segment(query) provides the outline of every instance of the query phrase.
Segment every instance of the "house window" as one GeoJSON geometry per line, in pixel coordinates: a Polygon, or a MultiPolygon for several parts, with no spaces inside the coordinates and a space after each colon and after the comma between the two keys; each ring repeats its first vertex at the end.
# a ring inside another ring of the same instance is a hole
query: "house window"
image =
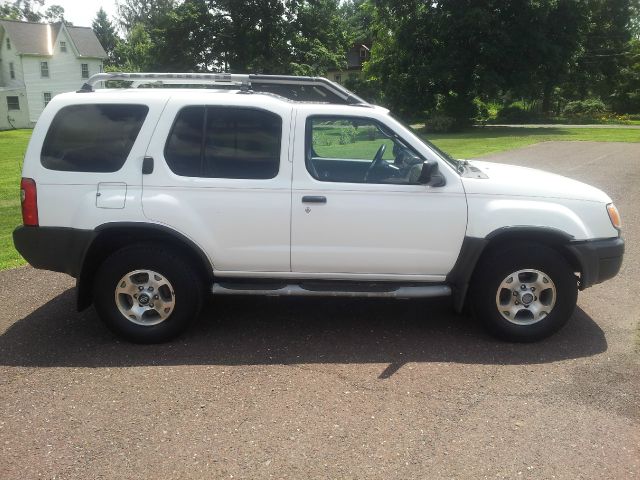
{"type": "Polygon", "coordinates": [[[8,96],[6,97],[7,101],[7,106],[8,110],[20,110],[19,97],[17,96],[8,96]]]}
{"type": "Polygon", "coordinates": [[[60,44],[60,51],[63,52],[67,52],[67,46],[65,41],[61,41],[60,44]]]}
{"type": "Polygon", "coordinates": [[[43,92],[44,106],[46,107],[51,100],[52,96],[51,92],[43,92]]]}
{"type": "Polygon", "coordinates": [[[103,73],[103,65],[101,64],[99,64],[99,72],[102,73],[103,73]]]}
{"type": "Polygon", "coordinates": [[[336,74],[334,78],[337,83],[341,83],[342,79],[342,78],[341,74],[336,74]]]}
{"type": "Polygon", "coordinates": [[[9,69],[10,77],[11,79],[15,79],[15,75],[14,64],[15,63],[11,62],[9,64],[9,69]]]}
{"type": "Polygon", "coordinates": [[[11,50],[11,42],[9,38],[7,36],[6,41],[6,46],[8,50],[11,50]]]}
{"type": "Polygon", "coordinates": [[[44,61],[40,62],[41,73],[41,77],[49,77],[49,69],[48,62],[44,61]]]}
{"type": "Polygon", "coordinates": [[[89,71],[88,64],[81,64],[81,68],[82,78],[89,78],[89,71]]]}
{"type": "Polygon", "coordinates": [[[363,47],[361,47],[359,53],[360,59],[364,60],[365,58],[366,60],[367,50],[363,47]]]}

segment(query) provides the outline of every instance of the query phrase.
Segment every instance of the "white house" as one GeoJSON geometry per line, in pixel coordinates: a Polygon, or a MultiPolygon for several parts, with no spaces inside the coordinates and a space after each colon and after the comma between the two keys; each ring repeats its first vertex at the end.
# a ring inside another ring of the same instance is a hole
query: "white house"
{"type": "Polygon", "coordinates": [[[86,78],[102,71],[103,61],[107,55],[91,28],[70,26],[63,23],[46,24],[7,20],[0,20],[0,129],[32,127],[47,103],[57,94],[78,89],[86,78]]]}

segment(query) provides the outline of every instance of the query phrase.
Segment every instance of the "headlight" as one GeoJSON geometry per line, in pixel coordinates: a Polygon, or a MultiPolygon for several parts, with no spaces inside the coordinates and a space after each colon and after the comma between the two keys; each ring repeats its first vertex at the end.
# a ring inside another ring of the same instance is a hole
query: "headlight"
{"type": "Polygon", "coordinates": [[[614,227],[619,230],[621,229],[621,218],[618,210],[614,204],[612,203],[611,203],[607,205],[607,211],[611,222],[614,227]]]}

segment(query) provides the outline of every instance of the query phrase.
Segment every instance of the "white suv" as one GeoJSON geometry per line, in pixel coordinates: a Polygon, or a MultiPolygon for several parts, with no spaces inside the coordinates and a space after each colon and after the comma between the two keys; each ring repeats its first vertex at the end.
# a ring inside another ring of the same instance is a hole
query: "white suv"
{"type": "Polygon", "coordinates": [[[615,276],[621,265],[624,249],[618,213],[607,194],[583,183],[533,169],[475,161],[454,160],[412,132],[385,109],[368,104],[339,85],[322,78],[251,75],[147,74],[98,74],[77,92],[55,96],[36,124],[25,158],[21,188],[24,225],[14,231],[15,248],[35,267],[68,273],[77,279],[78,308],[94,304],[101,318],[117,333],[136,342],[163,342],[181,333],[198,314],[206,291],[218,295],[317,295],[405,298],[451,296],[454,309],[461,311],[466,304],[496,334],[508,340],[533,341],[557,331],[570,317],[576,305],[577,291],[615,276]],[[94,84],[108,80],[127,80],[136,87],[155,82],[172,88],[93,89],[94,84]]]}

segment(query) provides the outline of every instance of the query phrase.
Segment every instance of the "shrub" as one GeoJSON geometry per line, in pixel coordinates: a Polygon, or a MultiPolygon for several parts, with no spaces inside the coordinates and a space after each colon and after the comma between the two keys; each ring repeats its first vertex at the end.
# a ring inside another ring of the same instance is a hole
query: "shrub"
{"type": "Polygon", "coordinates": [[[499,110],[496,116],[496,121],[500,123],[531,123],[539,120],[539,114],[530,110],[528,110],[517,104],[512,104],[499,110]]]}
{"type": "Polygon", "coordinates": [[[348,126],[340,130],[339,140],[339,144],[342,145],[353,143],[355,142],[356,133],[356,129],[351,125],[348,126]]]}
{"type": "Polygon", "coordinates": [[[586,117],[593,118],[601,116],[606,113],[606,105],[599,99],[593,98],[591,99],[572,101],[566,104],[562,111],[563,114],[568,117],[586,117]]]}
{"type": "Polygon", "coordinates": [[[313,145],[320,146],[331,146],[333,143],[331,137],[320,131],[314,131],[313,134],[313,145]]]}
{"type": "Polygon", "coordinates": [[[442,133],[451,131],[456,126],[456,121],[453,117],[438,113],[431,115],[426,121],[425,124],[425,129],[427,132],[438,133],[442,133]]]}

